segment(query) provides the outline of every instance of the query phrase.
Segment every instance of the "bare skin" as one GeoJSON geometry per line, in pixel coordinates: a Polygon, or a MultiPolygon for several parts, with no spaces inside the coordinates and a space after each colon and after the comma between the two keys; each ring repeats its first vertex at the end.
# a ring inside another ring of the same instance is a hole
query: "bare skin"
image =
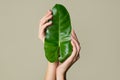
{"type": "MultiPolygon", "coordinates": [[[[69,69],[80,57],[80,48],[81,50],[80,44],[76,35],[75,31],[73,30],[72,29],[71,38],[71,43],[73,47],[73,50],[71,56],[66,60],[62,63],[58,62],[50,63],[48,60],[48,65],[45,76],[45,80],[66,80],[66,74],[69,69]]],[[[45,34],[45,29],[51,25],[52,25],[52,23],[50,20],[48,23],[48,20],[52,19],[52,13],[49,9],[45,16],[41,19],[39,25],[39,30],[38,37],[44,44],[45,34]]]]}

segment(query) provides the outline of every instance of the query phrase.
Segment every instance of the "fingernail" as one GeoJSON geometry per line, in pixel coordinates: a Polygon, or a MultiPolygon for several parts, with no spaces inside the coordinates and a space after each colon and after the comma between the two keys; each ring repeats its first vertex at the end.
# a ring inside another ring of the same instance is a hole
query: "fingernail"
{"type": "Polygon", "coordinates": [[[52,23],[52,21],[49,22],[52,23]]]}
{"type": "Polygon", "coordinates": [[[48,12],[50,11],[49,9],[48,12]]]}

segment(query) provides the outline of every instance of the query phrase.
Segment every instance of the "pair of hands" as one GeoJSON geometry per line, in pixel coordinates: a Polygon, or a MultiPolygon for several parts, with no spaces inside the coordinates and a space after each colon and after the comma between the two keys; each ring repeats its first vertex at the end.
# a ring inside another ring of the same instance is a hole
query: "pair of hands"
{"type": "MultiPolygon", "coordinates": [[[[73,30],[72,29],[71,38],[71,43],[73,47],[73,50],[71,56],[66,60],[62,63],[58,62],[56,62],[52,63],[48,62],[48,66],[45,78],[45,80],[57,80],[55,79],[60,80],[65,80],[65,76],[67,71],[71,66],[72,65],[80,58],[80,53],[79,55],[80,51],[80,48],[81,50],[80,44],[76,35],[75,31],[73,30]]],[[[39,36],[38,34],[39,40],[40,38],[43,42],[44,44],[45,34],[45,29],[51,25],[52,25],[52,21],[48,21],[51,19],[52,19],[53,15],[52,17],[52,12],[53,11],[49,10],[48,11],[44,17],[40,20],[39,27],[39,36]]]]}

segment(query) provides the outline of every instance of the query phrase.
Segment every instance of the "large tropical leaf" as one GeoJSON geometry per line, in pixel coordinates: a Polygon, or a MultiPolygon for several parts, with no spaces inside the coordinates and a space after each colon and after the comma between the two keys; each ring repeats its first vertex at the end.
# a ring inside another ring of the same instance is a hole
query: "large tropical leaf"
{"type": "Polygon", "coordinates": [[[53,24],[47,28],[46,32],[45,43],[44,42],[45,55],[48,60],[48,61],[53,62],[59,61],[62,62],[66,60],[71,54],[72,50],[71,40],[70,35],[71,37],[71,25],[70,16],[68,12],[64,6],[60,4],[56,4],[52,9],[53,14],[53,18],[52,20],[53,24]]]}

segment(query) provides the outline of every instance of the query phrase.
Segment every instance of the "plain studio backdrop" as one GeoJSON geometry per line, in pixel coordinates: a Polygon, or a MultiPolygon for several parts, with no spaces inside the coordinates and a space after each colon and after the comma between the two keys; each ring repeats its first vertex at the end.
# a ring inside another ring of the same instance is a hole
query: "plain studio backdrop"
{"type": "Polygon", "coordinates": [[[44,48],[43,44],[38,38],[39,20],[44,16],[48,9],[51,9],[56,3],[60,3],[64,5],[68,10],[70,14],[71,18],[72,26],[75,30],[81,44],[81,56],[78,62],[77,62],[72,66],[68,72],[67,76],[68,80],[120,80],[120,46],[120,0],[0,0],[0,80],[43,80],[44,78],[45,73],[47,65],[47,61],[44,55],[44,48]]]}

